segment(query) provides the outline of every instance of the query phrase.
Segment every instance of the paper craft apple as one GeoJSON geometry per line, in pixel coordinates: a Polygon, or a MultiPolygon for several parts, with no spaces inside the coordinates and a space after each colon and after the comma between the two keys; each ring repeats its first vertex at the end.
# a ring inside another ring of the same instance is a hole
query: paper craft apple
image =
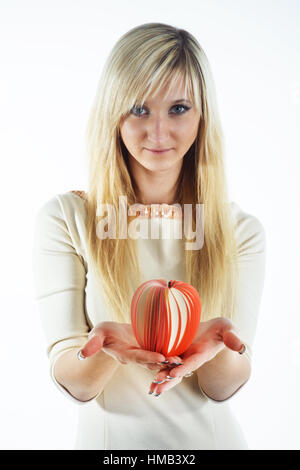
{"type": "Polygon", "coordinates": [[[133,295],[131,303],[131,320],[134,333],[137,340],[142,349],[158,352],[167,356],[176,356],[181,354],[186,351],[192,342],[195,336],[199,325],[201,313],[201,302],[197,290],[189,284],[181,281],[172,280],[168,282],[164,279],[154,279],[142,283],[137,289],[133,295]]]}

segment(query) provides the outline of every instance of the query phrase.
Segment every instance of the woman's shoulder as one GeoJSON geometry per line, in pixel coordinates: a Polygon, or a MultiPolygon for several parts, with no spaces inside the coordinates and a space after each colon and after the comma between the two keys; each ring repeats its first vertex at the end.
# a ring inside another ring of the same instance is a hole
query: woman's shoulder
{"type": "Polygon", "coordinates": [[[65,226],[69,232],[76,232],[85,226],[86,210],[85,201],[86,195],[85,191],[73,190],[55,194],[40,205],[37,210],[36,215],[36,222],[41,225],[45,226],[51,224],[52,227],[65,226]]]}
{"type": "Polygon", "coordinates": [[[78,196],[83,200],[85,201],[87,198],[87,193],[83,190],[71,190],[68,192],[64,194],[70,194],[68,193],[74,194],[78,196]]]}
{"type": "Polygon", "coordinates": [[[234,221],[236,237],[238,242],[239,250],[241,253],[245,250],[254,252],[255,251],[264,251],[266,242],[266,231],[264,226],[261,220],[255,215],[242,209],[235,201],[230,201],[230,206],[234,221]]]}
{"type": "Polygon", "coordinates": [[[40,205],[37,211],[35,219],[35,229],[37,234],[41,240],[45,240],[49,243],[54,243],[61,249],[60,243],[73,244],[77,251],[81,254],[85,252],[86,226],[85,224],[86,212],[85,206],[84,191],[78,191],[73,190],[63,193],[59,193],[55,194],[40,205]]]}
{"type": "Polygon", "coordinates": [[[56,214],[58,215],[65,211],[69,212],[73,209],[77,212],[81,212],[84,210],[86,198],[86,192],[82,190],[71,190],[64,193],[58,193],[54,195],[42,203],[38,208],[37,214],[48,213],[56,214]]]}

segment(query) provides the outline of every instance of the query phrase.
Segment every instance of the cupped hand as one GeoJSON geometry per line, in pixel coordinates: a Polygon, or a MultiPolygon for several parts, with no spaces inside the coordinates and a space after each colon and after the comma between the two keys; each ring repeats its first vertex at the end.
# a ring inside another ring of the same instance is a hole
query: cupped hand
{"type": "Polygon", "coordinates": [[[189,348],[180,356],[183,360],[184,364],[172,369],[164,367],[157,373],[150,386],[149,393],[159,394],[168,390],[181,382],[183,378],[189,376],[205,363],[211,360],[221,351],[226,347],[232,350],[241,353],[246,349],[243,343],[236,334],[234,324],[228,319],[222,317],[218,317],[208,321],[200,323],[195,337],[189,348]]]}
{"type": "Polygon", "coordinates": [[[131,324],[106,321],[98,324],[91,330],[88,336],[88,342],[80,349],[79,359],[85,359],[95,354],[101,350],[122,364],[135,363],[143,367],[151,370],[155,370],[159,369],[163,366],[162,362],[168,361],[168,364],[182,362],[181,358],[177,356],[167,357],[160,353],[142,349],[136,339],[131,324]]]}

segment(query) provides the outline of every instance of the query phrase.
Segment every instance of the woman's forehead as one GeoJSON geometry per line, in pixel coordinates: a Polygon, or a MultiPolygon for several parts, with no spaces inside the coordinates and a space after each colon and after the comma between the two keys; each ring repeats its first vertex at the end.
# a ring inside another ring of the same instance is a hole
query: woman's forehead
{"type": "Polygon", "coordinates": [[[188,84],[181,76],[173,80],[171,76],[163,85],[158,84],[155,88],[150,94],[145,91],[144,96],[143,102],[148,103],[153,100],[157,99],[161,100],[165,102],[171,102],[177,100],[192,100],[191,92],[190,94],[188,84]]]}
{"type": "MultiPolygon", "coordinates": [[[[187,98],[185,95],[185,87],[183,82],[176,81],[175,83],[168,83],[163,86],[156,92],[156,96],[158,96],[163,100],[168,101],[172,100],[172,98],[176,99],[176,97],[181,98],[187,98]]],[[[153,92],[148,98],[149,101],[155,96],[153,92]]]]}

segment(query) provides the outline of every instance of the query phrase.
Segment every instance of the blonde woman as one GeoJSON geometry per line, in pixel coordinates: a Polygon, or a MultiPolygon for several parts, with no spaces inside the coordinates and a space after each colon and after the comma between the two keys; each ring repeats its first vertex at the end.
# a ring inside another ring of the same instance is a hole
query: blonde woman
{"type": "Polygon", "coordinates": [[[60,391],[80,407],[76,449],[246,449],[247,445],[241,430],[228,405],[228,401],[250,378],[252,346],[264,281],[265,257],[265,231],[260,221],[253,215],[246,213],[235,203],[228,200],[224,162],[223,136],[217,108],[215,87],[207,57],[195,37],[185,30],[161,23],[150,23],[133,28],[121,37],[112,50],[104,67],[87,127],[87,147],[89,178],[87,191],[73,190],[56,195],[42,205],[36,215],[34,254],[36,297],[46,338],[51,378],[60,391]],[[179,358],[140,349],[131,328],[130,305],[133,293],[142,282],[155,278],[186,281],[197,289],[202,303],[202,315],[197,334],[190,348],[179,358]],[[138,228],[145,221],[159,231],[159,237],[140,237],[138,228]],[[160,236],[168,225],[168,237],[160,236]],[[199,227],[199,213],[205,214],[199,227]],[[189,219],[184,216],[192,206],[189,219]],[[198,239],[194,245],[191,235],[198,239]]]}

